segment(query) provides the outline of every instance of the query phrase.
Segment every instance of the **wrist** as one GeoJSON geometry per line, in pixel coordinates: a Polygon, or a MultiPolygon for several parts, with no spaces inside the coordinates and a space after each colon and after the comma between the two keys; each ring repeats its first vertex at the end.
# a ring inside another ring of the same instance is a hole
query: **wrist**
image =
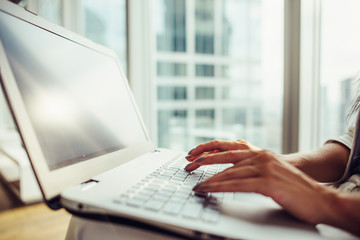
{"type": "Polygon", "coordinates": [[[305,169],[306,163],[310,161],[310,155],[306,153],[294,153],[292,154],[280,155],[281,159],[289,163],[295,167],[305,172],[306,172],[305,169]]]}
{"type": "Polygon", "coordinates": [[[319,223],[325,224],[348,231],[357,235],[359,235],[360,233],[358,226],[359,220],[360,222],[359,209],[357,206],[359,200],[354,202],[354,197],[350,194],[338,191],[333,189],[328,189],[330,190],[324,196],[324,203],[323,214],[321,218],[319,219],[319,223]]]}
{"type": "Polygon", "coordinates": [[[321,213],[320,215],[317,223],[321,223],[329,225],[335,226],[338,221],[342,222],[343,217],[343,213],[341,207],[343,203],[341,199],[341,193],[329,187],[324,187],[321,193],[323,199],[322,200],[322,204],[321,213]]]}

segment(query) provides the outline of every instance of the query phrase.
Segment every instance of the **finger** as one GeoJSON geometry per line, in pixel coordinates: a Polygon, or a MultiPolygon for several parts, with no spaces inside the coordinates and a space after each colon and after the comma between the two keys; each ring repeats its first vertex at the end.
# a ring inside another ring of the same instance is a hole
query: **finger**
{"type": "Polygon", "coordinates": [[[193,189],[196,192],[208,193],[209,192],[250,192],[261,193],[265,195],[267,193],[263,191],[264,187],[263,187],[265,183],[264,182],[262,178],[248,178],[246,179],[240,179],[217,182],[205,184],[201,183],[195,186],[193,189]]]}
{"type": "Polygon", "coordinates": [[[196,156],[201,154],[204,152],[209,152],[214,150],[225,151],[230,150],[234,150],[233,147],[232,148],[230,147],[234,144],[230,141],[222,140],[212,140],[214,141],[207,142],[199,145],[195,148],[189,151],[188,155],[192,156],[196,156]]]}
{"type": "Polygon", "coordinates": [[[238,162],[253,156],[257,154],[257,152],[245,150],[236,150],[234,151],[228,151],[210,154],[202,156],[198,158],[192,163],[188,164],[185,168],[186,171],[193,171],[201,166],[205,165],[218,164],[226,164],[230,163],[234,164],[238,162]]]}
{"type": "Polygon", "coordinates": [[[205,184],[230,180],[237,179],[249,178],[258,177],[262,174],[261,173],[256,167],[252,166],[247,166],[239,168],[234,166],[227,169],[203,181],[202,183],[205,184]]]}
{"type": "Polygon", "coordinates": [[[187,160],[191,162],[200,157],[206,155],[213,153],[216,153],[220,151],[218,150],[214,150],[209,152],[204,152],[201,154],[193,156],[189,155],[185,157],[186,159],[187,160]]]}

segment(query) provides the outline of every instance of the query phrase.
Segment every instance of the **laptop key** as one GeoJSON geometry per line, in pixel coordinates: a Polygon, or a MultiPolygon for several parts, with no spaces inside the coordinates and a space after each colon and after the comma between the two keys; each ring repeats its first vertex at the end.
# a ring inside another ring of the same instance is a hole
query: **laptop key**
{"type": "Polygon", "coordinates": [[[202,204],[198,203],[189,203],[185,205],[183,209],[182,214],[183,217],[195,219],[200,217],[200,214],[203,207],[202,208],[202,204]]]}
{"type": "Polygon", "coordinates": [[[214,170],[208,171],[211,168],[206,168],[189,173],[184,170],[183,169],[185,165],[181,158],[181,162],[177,164],[169,164],[161,168],[155,173],[150,174],[135,185],[125,193],[114,199],[114,202],[119,203],[124,203],[130,206],[137,207],[143,207],[147,210],[166,214],[174,216],[181,216],[188,219],[199,220],[211,223],[216,223],[221,215],[218,210],[220,209],[218,204],[220,200],[224,198],[223,194],[201,194],[193,192],[192,189],[194,185],[205,177],[210,177],[214,170]]]}
{"type": "Polygon", "coordinates": [[[116,203],[120,204],[125,202],[127,199],[127,197],[123,195],[119,195],[121,196],[117,196],[116,199],[115,197],[113,201],[116,203]]]}
{"type": "Polygon", "coordinates": [[[139,207],[143,205],[144,203],[144,199],[133,198],[128,200],[127,200],[126,204],[130,206],[137,207],[139,207]]]}
{"type": "Polygon", "coordinates": [[[150,210],[157,211],[161,210],[164,204],[164,201],[150,200],[145,204],[145,208],[150,210]]]}
{"type": "Polygon", "coordinates": [[[207,222],[214,223],[218,222],[218,221],[220,217],[220,212],[216,210],[209,208],[205,208],[201,217],[201,219],[207,222]]]}
{"type": "Polygon", "coordinates": [[[183,204],[184,203],[178,202],[169,202],[169,204],[168,202],[164,208],[164,212],[168,214],[174,215],[178,215],[180,212],[182,208],[183,204]]]}

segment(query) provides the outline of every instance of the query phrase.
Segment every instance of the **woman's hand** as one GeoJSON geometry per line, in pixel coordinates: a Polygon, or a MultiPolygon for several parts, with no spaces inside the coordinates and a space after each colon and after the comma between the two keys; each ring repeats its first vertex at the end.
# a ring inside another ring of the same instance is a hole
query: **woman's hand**
{"type": "MultiPolygon", "coordinates": [[[[250,146],[248,150],[232,150],[203,156],[195,160],[196,164],[201,165],[216,163],[234,163],[234,166],[229,168],[222,172],[217,174],[194,187],[194,191],[199,192],[255,192],[270,197],[290,213],[296,217],[310,223],[319,223],[331,218],[331,209],[335,192],[329,188],[319,184],[295,167],[283,160],[281,156],[267,150],[251,149],[250,146]]],[[[206,150],[212,150],[207,147],[206,150]]],[[[225,148],[220,149],[225,150],[225,148]]]]}
{"type": "Polygon", "coordinates": [[[191,150],[186,158],[188,161],[192,162],[185,167],[185,170],[192,171],[196,169],[202,165],[214,164],[229,163],[235,163],[236,161],[229,158],[233,151],[246,150],[252,150],[256,151],[261,149],[255,146],[244,140],[231,141],[221,140],[215,140],[199,145],[197,147],[191,150]],[[213,153],[218,153],[216,158],[211,159],[211,161],[203,161],[204,157],[210,154],[215,154],[213,153]]]}
{"type": "Polygon", "coordinates": [[[191,163],[186,166],[186,171],[192,171],[203,165],[227,163],[233,163],[233,166],[195,186],[193,190],[197,192],[255,192],[270,197],[292,215],[311,224],[323,223],[344,229],[360,236],[360,197],[356,194],[346,194],[318,183],[312,178],[325,179],[336,179],[336,170],[342,174],[350,150],[337,143],[326,144],[322,147],[309,153],[300,153],[288,155],[279,155],[267,150],[263,150],[243,140],[233,141],[227,141],[215,140],[201,145],[190,151],[187,158],[191,163]]]}

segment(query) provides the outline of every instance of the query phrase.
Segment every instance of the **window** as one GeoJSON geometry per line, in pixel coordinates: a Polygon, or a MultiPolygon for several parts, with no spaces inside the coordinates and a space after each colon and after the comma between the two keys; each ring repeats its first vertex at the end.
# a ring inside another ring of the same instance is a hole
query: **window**
{"type": "Polygon", "coordinates": [[[214,54],[214,41],[215,35],[214,24],[214,0],[196,0],[195,3],[195,45],[196,53],[210,54],[214,54]]]}
{"type": "Polygon", "coordinates": [[[187,71],[186,64],[184,63],[180,63],[164,62],[160,62],[160,60],[157,64],[157,76],[162,77],[181,76],[185,76],[187,75],[187,71]]]}
{"type": "Polygon", "coordinates": [[[201,77],[201,76],[206,77],[214,77],[214,65],[198,64],[196,64],[196,76],[201,77]]]}
{"type": "MultiPolygon", "coordinates": [[[[130,64],[136,69],[135,74],[140,67],[144,74],[137,78],[133,74],[129,76],[137,100],[150,132],[150,136],[158,146],[186,150],[202,142],[216,138],[231,139],[243,138],[261,147],[281,151],[283,123],[284,43],[284,12],[288,12],[283,0],[262,1],[258,0],[107,0],[100,1],[42,0],[28,1],[24,0],[21,5],[57,24],[62,25],[114,50],[118,55],[126,73],[128,62],[137,54],[141,56],[130,64]],[[132,47],[138,52],[128,54],[127,34],[132,30],[141,34],[137,41],[132,40],[132,47]],[[127,30],[126,21],[138,13],[138,19],[127,24],[132,28],[127,30]],[[129,10],[131,4],[137,4],[133,11],[129,10]],[[142,45],[148,45],[147,49],[142,45]]],[[[352,80],[360,70],[360,44],[360,34],[356,30],[360,23],[360,16],[355,12],[360,6],[359,0],[301,0],[301,56],[302,60],[300,68],[301,98],[307,101],[301,100],[301,122],[305,119],[306,124],[300,124],[301,151],[321,145],[326,139],[340,135],[346,130],[346,115],[351,97],[354,90],[352,80]],[[310,65],[310,69],[304,69],[302,65],[310,65]],[[301,136],[305,132],[311,132],[304,137],[301,136]]],[[[6,108],[4,101],[0,101],[0,127],[14,128],[6,108]]]]}
{"type": "Polygon", "coordinates": [[[158,113],[158,125],[162,127],[158,129],[159,141],[163,143],[163,147],[167,148],[174,147],[180,150],[184,145],[188,145],[189,138],[187,132],[183,133],[183,129],[187,129],[187,110],[159,110],[158,113]],[[173,141],[172,137],[177,137],[177,141],[173,141]]]}
{"type": "Polygon", "coordinates": [[[263,1],[259,0],[158,0],[144,1],[108,0],[100,1],[36,0],[27,3],[35,2],[36,12],[54,22],[60,24],[112,49],[118,54],[125,71],[128,62],[147,73],[136,79],[137,72],[129,76],[134,91],[152,138],[157,146],[185,150],[189,149],[202,142],[217,138],[230,139],[245,139],[261,147],[281,151],[282,139],[283,73],[284,62],[283,58],[284,0],[263,1]],[[129,12],[129,26],[144,37],[131,42],[133,50],[142,55],[135,62],[133,52],[129,52],[130,61],[127,57],[126,16],[129,12]],[[142,13],[135,24],[131,19],[140,12],[142,13]],[[135,12],[128,9],[131,4],[138,4],[135,12]],[[145,94],[139,94],[138,89],[144,89],[145,94]],[[148,45],[150,49],[143,50],[143,45],[148,45]]]}
{"type": "Polygon", "coordinates": [[[320,106],[319,131],[318,144],[322,144],[331,137],[336,137],[342,135],[347,129],[347,124],[346,117],[355,89],[354,78],[360,71],[360,32],[355,30],[360,27],[360,16],[357,11],[360,7],[360,2],[356,0],[347,0],[341,1],[330,0],[321,2],[321,19],[320,32],[321,36],[320,49],[320,81],[319,96],[320,106]]]}
{"type": "Polygon", "coordinates": [[[104,0],[100,1],[86,0],[73,2],[80,2],[79,11],[78,16],[82,16],[79,21],[78,25],[82,26],[78,31],[88,38],[111,49],[116,52],[118,56],[124,71],[126,72],[127,61],[126,58],[127,53],[126,40],[126,0],[104,0]]]}
{"type": "Polygon", "coordinates": [[[163,17],[163,21],[159,20],[162,22],[157,22],[158,30],[157,28],[158,33],[156,37],[157,41],[157,51],[174,52],[186,52],[186,18],[184,8],[185,10],[185,0],[166,0],[161,4],[157,4],[156,12],[163,17]]]}
{"type": "Polygon", "coordinates": [[[185,100],[187,97],[186,87],[180,87],[168,86],[170,87],[164,86],[159,86],[158,89],[158,99],[159,101],[166,100],[170,101],[173,100],[185,100]]]}
{"type": "Polygon", "coordinates": [[[155,103],[158,115],[157,128],[157,145],[161,147],[168,147],[183,150],[189,149],[202,142],[217,138],[228,139],[246,139],[255,144],[265,148],[281,151],[283,84],[283,30],[284,4],[283,0],[267,1],[250,0],[153,0],[154,39],[156,48],[153,52],[157,67],[154,81],[157,91],[157,99],[155,103]]]}
{"type": "Polygon", "coordinates": [[[196,110],[196,120],[195,127],[198,129],[210,129],[210,130],[214,129],[215,112],[214,109],[200,109],[196,110]]]}
{"type": "Polygon", "coordinates": [[[215,88],[213,87],[197,87],[195,90],[195,98],[198,99],[215,99],[215,88]]]}
{"type": "Polygon", "coordinates": [[[48,20],[59,25],[62,25],[63,23],[62,13],[61,11],[62,5],[62,1],[60,0],[38,0],[36,6],[37,4],[37,7],[36,12],[40,14],[39,15],[48,20]]]}

